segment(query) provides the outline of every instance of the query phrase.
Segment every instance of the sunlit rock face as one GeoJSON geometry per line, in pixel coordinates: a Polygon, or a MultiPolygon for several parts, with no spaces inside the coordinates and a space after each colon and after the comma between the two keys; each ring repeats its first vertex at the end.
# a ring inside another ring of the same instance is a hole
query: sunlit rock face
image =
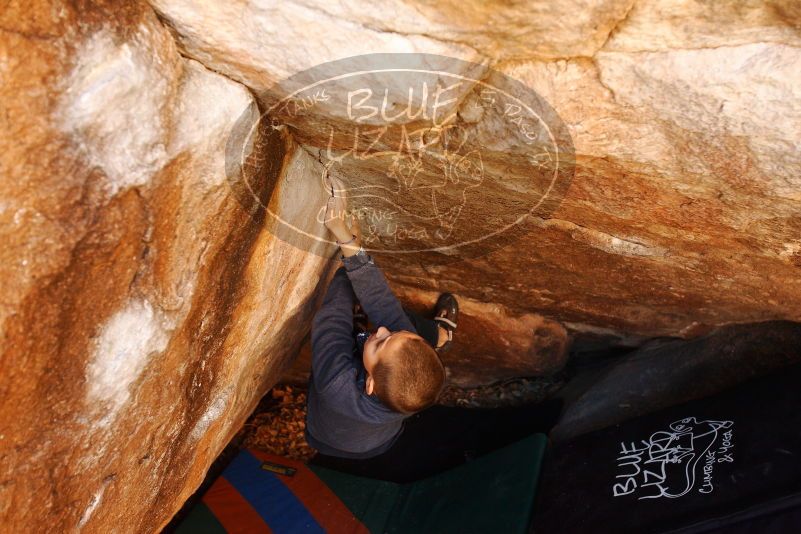
{"type": "MultiPolygon", "coordinates": [[[[474,152],[492,179],[472,191],[475,208],[453,225],[465,233],[481,233],[528,168],[517,159],[515,133],[502,126],[501,116],[471,112],[484,69],[518,80],[552,106],[570,136],[575,157],[572,181],[552,205],[516,226],[518,234],[500,248],[492,238],[465,254],[462,249],[446,257],[375,253],[395,284],[427,290],[449,290],[476,300],[501,304],[516,313],[538,311],[579,331],[606,329],[624,334],[694,336],[723,323],[801,317],[801,180],[799,82],[801,67],[801,13],[794,2],[616,2],[586,1],[500,5],[483,2],[384,2],[367,9],[353,3],[288,2],[266,5],[155,0],[151,3],[171,27],[184,53],[253,88],[268,107],[281,96],[275,84],[319,64],[367,52],[428,53],[458,58],[478,66],[452,106],[457,115],[452,133],[486,132],[472,137],[474,152]]],[[[295,137],[324,164],[332,162],[330,132],[353,132],[355,119],[322,104],[302,117],[281,118],[295,137]]],[[[381,185],[391,173],[388,165],[364,158],[341,167],[340,179],[381,185]]],[[[423,204],[419,196],[409,193],[399,210],[409,214],[423,204]]],[[[380,149],[398,150],[398,135],[380,149]]],[[[353,197],[354,210],[372,207],[353,197]]],[[[441,204],[455,203],[452,187],[441,204]]],[[[417,239],[437,245],[431,233],[417,239]]],[[[443,139],[437,146],[444,153],[450,146],[443,139]]],[[[342,138],[333,147],[344,151],[342,138]]]]}
{"type": "MultiPolygon", "coordinates": [[[[327,269],[326,250],[302,251],[274,238],[262,208],[239,201],[226,176],[225,147],[233,126],[244,111],[258,117],[251,94],[243,86],[179,55],[173,39],[147,5],[83,5],[55,2],[50,6],[6,5],[1,12],[0,72],[3,109],[0,139],[2,245],[0,319],[2,370],[0,377],[0,516],[5,532],[157,532],[201,482],[207,468],[296,351],[310,321],[319,277],[327,269]]],[[[244,172],[255,172],[269,160],[287,162],[282,171],[299,185],[315,162],[278,132],[259,132],[256,149],[244,172]]],[[[258,192],[280,209],[286,195],[278,181],[254,181],[258,192]]],[[[309,204],[289,203],[313,218],[311,204],[323,202],[310,194],[309,204]]]]}

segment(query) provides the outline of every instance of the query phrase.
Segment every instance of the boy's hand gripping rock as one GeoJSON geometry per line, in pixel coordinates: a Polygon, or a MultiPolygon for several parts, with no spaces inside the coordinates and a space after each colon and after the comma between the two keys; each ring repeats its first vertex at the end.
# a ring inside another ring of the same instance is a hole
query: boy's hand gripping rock
{"type": "Polygon", "coordinates": [[[333,187],[332,189],[332,196],[328,199],[324,223],[327,228],[332,232],[344,255],[349,256],[357,253],[361,245],[361,232],[354,215],[348,216],[346,202],[344,197],[333,195],[333,187]]]}

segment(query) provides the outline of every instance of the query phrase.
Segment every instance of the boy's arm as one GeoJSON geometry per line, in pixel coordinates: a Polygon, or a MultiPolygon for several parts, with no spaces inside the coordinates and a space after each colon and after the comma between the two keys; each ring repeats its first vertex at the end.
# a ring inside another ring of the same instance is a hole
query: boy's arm
{"type": "Polygon", "coordinates": [[[353,324],[352,312],[355,296],[349,280],[344,268],[339,268],[335,274],[329,286],[323,303],[313,319],[311,336],[312,354],[312,369],[315,386],[320,392],[344,371],[353,369],[353,351],[356,344],[352,334],[353,324]]]}
{"type": "Polygon", "coordinates": [[[401,305],[390,289],[383,273],[368,254],[362,253],[343,257],[343,262],[354,291],[362,307],[372,323],[377,327],[382,325],[392,331],[405,330],[416,333],[416,331],[408,318],[401,305]]]}
{"type": "Polygon", "coordinates": [[[351,225],[345,223],[345,204],[343,198],[333,196],[329,199],[326,211],[326,226],[335,236],[342,252],[342,260],[356,296],[370,320],[376,327],[383,326],[392,331],[405,330],[417,333],[397,299],[391,291],[382,272],[374,263],[371,257],[365,254],[361,248],[361,233],[355,218],[351,217],[351,225]]]}

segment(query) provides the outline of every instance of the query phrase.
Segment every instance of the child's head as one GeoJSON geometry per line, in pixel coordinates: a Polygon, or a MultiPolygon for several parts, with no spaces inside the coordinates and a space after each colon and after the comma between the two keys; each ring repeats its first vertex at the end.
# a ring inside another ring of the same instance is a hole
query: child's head
{"type": "Polygon", "coordinates": [[[392,332],[381,326],[365,343],[363,355],[365,368],[367,372],[365,390],[367,394],[376,394],[382,402],[395,411],[410,414],[420,411],[434,404],[445,385],[445,369],[436,351],[420,336],[408,331],[398,331],[392,332]]]}

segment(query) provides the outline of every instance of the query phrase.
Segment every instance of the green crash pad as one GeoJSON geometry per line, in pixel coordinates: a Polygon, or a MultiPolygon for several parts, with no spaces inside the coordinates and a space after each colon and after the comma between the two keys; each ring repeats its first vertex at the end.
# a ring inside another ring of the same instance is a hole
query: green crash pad
{"type": "Polygon", "coordinates": [[[360,521],[373,533],[403,534],[408,533],[526,533],[529,527],[542,459],[548,439],[542,434],[535,434],[442,473],[412,483],[400,484],[355,476],[313,465],[308,466],[343,502],[360,521]]]}

